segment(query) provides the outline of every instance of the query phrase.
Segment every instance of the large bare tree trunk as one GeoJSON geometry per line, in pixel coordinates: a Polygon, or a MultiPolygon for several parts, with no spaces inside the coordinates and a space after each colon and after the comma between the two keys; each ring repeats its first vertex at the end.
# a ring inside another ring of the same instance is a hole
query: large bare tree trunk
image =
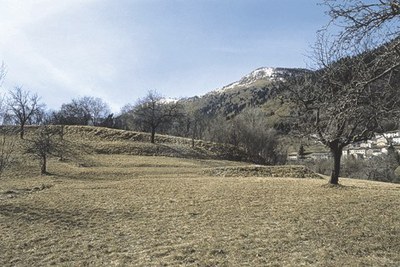
{"type": "Polygon", "coordinates": [[[330,150],[333,157],[333,168],[331,173],[331,177],[329,181],[330,185],[331,184],[337,185],[339,183],[340,163],[341,163],[342,149],[338,144],[335,144],[330,147],[330,150]]]}

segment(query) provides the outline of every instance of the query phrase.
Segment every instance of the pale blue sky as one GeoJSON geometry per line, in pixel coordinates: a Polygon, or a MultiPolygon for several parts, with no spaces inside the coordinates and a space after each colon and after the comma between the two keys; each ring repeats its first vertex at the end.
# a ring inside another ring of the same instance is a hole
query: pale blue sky
{"type": "Polygon", "coordinates": [[[328,22],[324,7],[317,5],[317,0],[94,0],[0,0],[0,61],[4,61],[8,67],[8,73],[2,91],[17,85],[38,93],[50,108],[56,109],[73,98],[88,95],[103,98],[116,111],[125,104],[134,102],[149,90],[156,90],[168,97],[177,97],[201,95],[235,81],[258,67],[307,67],[307,59],[305,55],[315,40],[315,32],[328,22]]]}

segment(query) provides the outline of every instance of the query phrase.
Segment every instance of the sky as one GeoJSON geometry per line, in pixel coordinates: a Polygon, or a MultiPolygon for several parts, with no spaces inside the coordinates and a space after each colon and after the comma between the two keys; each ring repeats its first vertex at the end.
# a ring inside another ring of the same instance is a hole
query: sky
{"type": "Polygon", "coordinates": [[[118,112],[121,107],[129,103],[133,104],[150,90],[156,90],[166,97],[177,98],[201,95],[234,82],[259,67],[308,67],[307,54],[316,37],[316,31],[322,28],[330,19],[324,14],[325,8],[319,4],[321,0],[66,0],[0,0],[0,60],[7,65],[7,74],[1,89],[3,93],[17,86],[39,95],[48,108],[56,110],[73,99],[85,96],[99,97],[109,104],[113,112],[118,112]]]}

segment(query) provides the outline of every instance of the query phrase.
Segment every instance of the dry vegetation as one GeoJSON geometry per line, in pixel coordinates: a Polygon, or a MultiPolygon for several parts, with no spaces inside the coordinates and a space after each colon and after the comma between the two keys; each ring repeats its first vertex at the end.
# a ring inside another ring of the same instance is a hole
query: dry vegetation
{"type": "Polygon", "coordinates": [[[229,161],[185,159],[180,158],[114,154],[91,154],[65,162],[54,159],[49,163],[50,176],[36,176],[38,166],[27,158],[22,166],[8,171],[0,181],[0,266],[261,266],[399,266],[400,259],[400,185],[345,179],[341,179],[343,186],[329,187],[325,179],[268,178],[261,175],[249,177],[216,177],[205,174],[203,170],[212,168],[239,169],[247,168],[248,164],[229,161]]]}
{"type": "Polygon", "coordinates": [[[323,177],[315,173],[306,167],[304,166],[289,165],[279,166],[269,166],[251,165],[249,166],[221,167],[207,169],[203,172],[211,176],[234,177],[280,177],[303,178],[309,178],[322,179],[323,177]]]}

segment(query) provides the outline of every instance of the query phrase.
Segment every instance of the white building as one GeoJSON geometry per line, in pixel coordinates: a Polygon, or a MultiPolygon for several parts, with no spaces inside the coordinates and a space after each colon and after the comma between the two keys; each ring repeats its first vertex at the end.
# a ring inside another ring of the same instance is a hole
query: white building
{"type": "Polygon", "coordinates": [[[396,131],[392,131],[384,133],[383,136],[387,138],[399,138],[400,136],[400,131],[398,130],[396,131]]]}

